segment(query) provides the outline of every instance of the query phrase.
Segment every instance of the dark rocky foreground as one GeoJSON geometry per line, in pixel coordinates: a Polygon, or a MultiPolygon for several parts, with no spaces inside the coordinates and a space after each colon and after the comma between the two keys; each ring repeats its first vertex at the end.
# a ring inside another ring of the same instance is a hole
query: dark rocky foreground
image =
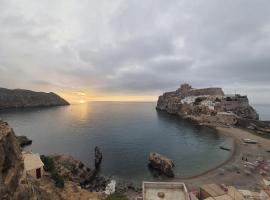
{"type": "Polygon", "coordinates": [[[44,107],[57,106],[70,105],[67,101],[56,94],[54,93],[36,92],[28,90],[19,89],[9,90],[11,89],[0,88],[0,110],[3,109],[17,108],[34,107],[44,107]]]}
{"type": "MultiPolygon", "coordinates": [[[[64,155],[54,155],[50,156],[54,161],[58,176],[64,178],[64,186],[60,188],[56,186],[55,181],[52,174],[45,172],[41,179],[37,180],[29,175],[28,174],[24,175],[24,164],[19,140],[16,136],[12,128],[5,122],[0,120],[0,195],[0,199],[7,200],[33,200],[37,199],[44,200],[60,200],[95,199],[95,200],[104,199],[102,195],[104,194],[90,191],[103,191],[110,179],[98,176],[96,170],[89,169],[81,162],[76,160],[70,156],[64,155]]],[[[25,142],[25,138],[21,140],[25,142]]]]}

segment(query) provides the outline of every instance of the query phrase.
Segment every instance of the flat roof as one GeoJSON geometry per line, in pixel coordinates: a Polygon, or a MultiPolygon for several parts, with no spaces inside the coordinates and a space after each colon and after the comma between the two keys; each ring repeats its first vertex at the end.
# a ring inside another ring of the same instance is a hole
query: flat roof
{"type": "Polygon", "coordinates": [[[143,182],[143,199],[146,200],[161,200],[159,199],[166,200],[190,200],[188,194],[186,187],[184,183],[172,182],[143,182]],[[162,194],[165,196],[162,198],[161,198],[157,195],[162,194]]]}
{"type": "Polygon", "coordinates": [[[44,166],[43,162],[41,161],[40,156],[38,153],[27,152],[23,152],[22,155],[23,155],[24,165],[25,170],[28,171],[34,169],[40,168],[44,166]]]}

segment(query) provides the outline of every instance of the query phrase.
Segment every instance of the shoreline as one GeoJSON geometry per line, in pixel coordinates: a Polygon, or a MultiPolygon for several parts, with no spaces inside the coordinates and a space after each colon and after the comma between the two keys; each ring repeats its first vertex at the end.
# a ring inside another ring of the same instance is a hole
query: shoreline
{"type": "Polygon", "coordinates": [[[228,158],[224,161],[216,166],[214,166],[211,168],[200,173],[190,176],[183,177],[179,176],[178,177],[174,177],[174,180],[180,180],[178,179],[185,180],[189,180],[203,176],[211,172],[221,168],[223,166],[224,166],[229,163],[236,158],[239,150],[239,144],[240,140],[239,140],[235,137],[232,136],[234,135],[229,135],[226,133],[219,130],[217,129],[220,127],[210,127],[217,131],[217,134],[219,134],[223,135],[232,139],[233,141],[232,149],[230,150],[230,154],[228,158]]]}
{"type": "Polygon", "coordinates": [[[270,140],[253,134],[252,132],[243,129],[237,128],[233,128],[215,127],[218,133],[232,138],[234,142],[234,147],[231,155],[227,160],[215,167],[211,169],[197,175],[188,177],[176,177],[170,181],[178,181],[185,182],[188,188],[193,189],[198,189],[202,185],[209,183],[223,184],[236,186],[239,188],[255,190],[259,186],[257,185],[262,185],[262,180],[264,176],[260,174],[264,164],[260,164],[257,168],[252,171],[252,174],[248,175],[245,172],[248,168],[245,166],[246,162],[242,160],[242,157],[248,158],[248,162],[255,162],[259,156],[263,157],[263,161],[270,161],[270,155],[267,151],[270,147],[270,140]],[[258,141],[258,144],[243,144],[240,140],[244,138],[249,138],[258,141]],[[223,176],[220,169],[224,170],[223,176]]]}

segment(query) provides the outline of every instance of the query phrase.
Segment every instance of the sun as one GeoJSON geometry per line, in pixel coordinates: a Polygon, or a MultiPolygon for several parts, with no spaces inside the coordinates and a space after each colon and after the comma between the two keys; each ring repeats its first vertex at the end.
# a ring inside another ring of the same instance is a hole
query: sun
{"type": "Polygon", "coordinates": [[[83,104],[84,102],[85,104],[85,100],[80,100],[79,103],[83,104]]]}

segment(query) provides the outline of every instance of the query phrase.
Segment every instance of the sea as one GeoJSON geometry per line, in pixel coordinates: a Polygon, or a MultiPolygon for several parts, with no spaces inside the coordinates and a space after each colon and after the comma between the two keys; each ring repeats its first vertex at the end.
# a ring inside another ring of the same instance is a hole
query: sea
{"type": "MultiPolygon", "coordinates": [[[[197,175],[213,168],[219,165],[229,159],[231,152],[223,150],[218,147],[223,146],[232,148],[233,144],[233,140],[229,137],[219,134],[214,130],[210,128],[197,125],[182,119],[177,116],[155,110],[156,102],[89,102],[81,104],[75,104],[68,106],[45,108],[32,108],[3,111],[0,112],[0,118],[8,122],[13,128],[17,135],[24,135],[33,141],[33,144],[25,149],[42,154],[68,154],[81,161],[91,168],[94,168],[94,149],[96,145],[102,150],[103,158],[99,173],[100,175],[110,177],[116,180],[137,183],[144,181],[155,181],[168,179],[149,167],[148,163],[149,153],[154,152],[159,153],[172,159],[176,165],[174,170],[176,177],[188,177],[197,175]]],[[[263,120],[270,120],[270,105],[253,105],[263,120]]]]}

